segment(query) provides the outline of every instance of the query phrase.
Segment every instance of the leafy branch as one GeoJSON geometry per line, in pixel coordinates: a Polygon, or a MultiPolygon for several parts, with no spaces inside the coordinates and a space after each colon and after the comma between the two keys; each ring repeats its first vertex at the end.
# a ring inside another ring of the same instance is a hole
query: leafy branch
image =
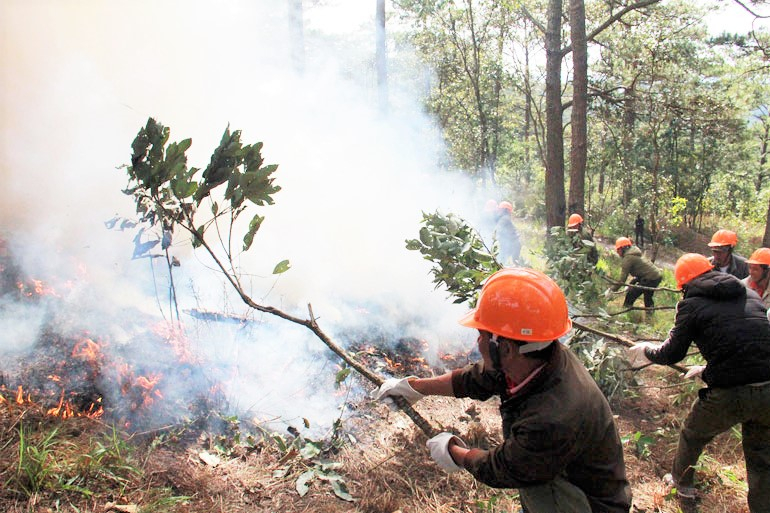
{"type": "MultiPolygon", "coordinates": [[[[237,220],[254,206],[274,205],[274,196],[281,188],[274,184],[273,174],[277,169],[277,165],[265,165],[261,152],[262,142],[246,145],[241,142],[241,130],[230,131],[229,125],[199,180],[196,176],[201,169],[187,167],[186,151],[191,145],[191,139],[169,143],[170,130],[151,118],[133,140],[131,166],[125,166],[129,179],[128,187],[122,192],[133,197],[139,217],[140,235],[146,231],[156,233],[156,240],[168,249],[171,244],[175,230],[181,229],[190,234],[193,248],[202,249],[212,258],[215,264],[246,305],[258,311],[270,314],[307,328],[348,365],[375,385],[380,385],[384,380],[352,358],[320,328],[309,303],[307,318],[298,317],[271,306],[259,304],[251,298],[242,285],[235,262],[238,255],[252,248],[255,236],[266,218],[258,213],[252,215],[240,247],[235,250],[233,240],[237,220]],[[207,211],[201,207],[206,200],[211,206],[207,211]]],[[[429,437],[438,432],[403,399],[395,402],[429,437]]],[[[275,265],[273,273],[279,274],[290,270],[290,261],[284,260],[275,265]]],[[[158,244],[154,240],[145,245],[147,252],[158,244]]]]}

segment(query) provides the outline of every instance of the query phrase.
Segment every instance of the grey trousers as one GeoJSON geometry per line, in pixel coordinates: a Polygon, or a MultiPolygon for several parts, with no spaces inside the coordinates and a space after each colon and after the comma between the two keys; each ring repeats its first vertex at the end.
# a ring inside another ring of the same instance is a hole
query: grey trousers
{"type": "Polygon", "coordinates": [[[748,505],[751,513],[770,513],[770,383],[760,386],[747,385],[729,388],[713,388],[703,389],[694,403],[681,432],[672,471],[672,476],[680,486],[692,486],[694,477],[694,468],[705,445],[717,435],[740,423],[742,428],[742,444],[746,464],[748,487],[748,505]]]}
{"type": "Polygon", "coordinates": [[[583,491],[562,477],[558,477],[554,480],[541,485],[519,489],[520,500],[525,513],[591,513],[591,508],[583,491]]]}

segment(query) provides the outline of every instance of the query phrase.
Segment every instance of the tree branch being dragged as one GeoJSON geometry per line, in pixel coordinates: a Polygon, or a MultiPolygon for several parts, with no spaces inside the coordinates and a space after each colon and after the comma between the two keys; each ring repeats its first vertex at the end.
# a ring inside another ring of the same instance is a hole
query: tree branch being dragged
{"type": "MultiPolygon", "coordinates": [[[[228,125],[200,180],[196,177],[200,169],[187,167],[186,151],[191,145],[191,139],[168,144],[170,130],[151,118],[133,140],[131,164],[124,167],[129,177],[128,186],[123,192],[135,199],[140,228],[135,240],[144,253],[150,253],[157,244],[152,240],[143,243],[142,238],[162,240],[164,250],[171,245],[175,232],[181,230],[189,234],[192,247],[205,250],[244,303],[253,309],[307,328],[350,367],[378,387],[384,380],[353,358],[321,329],[308,303],[309,318],[297,317],[274,307],[260,304],[253,300],[241,284],[236,262],[240,254],[249,250],[265,218],[257,213],[249,221],[240,249],[233,249],[233,226],[240,216],[253,206],[266,206],[274,204],[273,196],[281,190],[272,177],[278,165],[266,165],[261,155],[262,143],[242,145],[240,130],[231,132],[228,125]],[[208,202],[210,214],[203,214],[201,208],[204,201],[208,202]],[[219,249],[214,246],[212,239],[218,241],[219,249]]],[[[439,432],[402,398],[396,398],[395,402],[428,437],[433,436],[439,432]]],[[[273,274],[280,274],[289,270],[290,262],[284,259],[274,267],[273,274]]]]}

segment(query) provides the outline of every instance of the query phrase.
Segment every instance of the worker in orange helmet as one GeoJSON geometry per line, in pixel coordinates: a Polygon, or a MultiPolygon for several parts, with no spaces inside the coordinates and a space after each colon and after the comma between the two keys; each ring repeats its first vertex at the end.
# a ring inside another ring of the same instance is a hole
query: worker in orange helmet
{"type": "Polygon", "coordinates": [[[710,260],[715,269],[735,276],[739,279],[743,279],[747,277],[749,273],[748,265],[745,258],[739,255],[734,253],[734,249],[737,244],[738,240],[736,233],[732,231],[724,229],[720,229],[714,233],[708,245],[712,253],[710,260]]]}
{"type": "Polygon", "coordinates": [[[586,255],[587,261],[594,265],[598,264],[599,254],[597,245],[592,235],[584,226],[584,219],[579,213],[574,213],[569,216],[567,228],[567,232],[573,235],[573,246],[578,252],[586,255]]]}
{"type": "Polygon", "coordinates": [[[497,219],[495,227],[495,237],[498,243],[499,252],[498,255],[498,261],[504,266],[511,266],[520,263],[521,243],[518,232],[512,220],[513,205],[507,201],[501,201],[497,207],[497,219]]]}
{"type": "Polygon", "coordinates": [[[631,307],[639,296],[644,295],[644,308],[654,308],[654,302],[653,298],[654,290],[662,281],[662,270],[656,266],[643,255],[641,249],[634,245],[628,237],[619,237],[616,241],[615,246],[616,252],[621,258],[621,275],[617,283],[611,286],[609,292],[618,291],[630,274],[633,278],[629,285],[638,285],[646,288],[640,288],[632,286],[628,287],[624,302],[624,307],[631,307]]]}
{"type": "Polygon", "coordinates": [[[660,345],[645,342],[634,345],[629,351],[632,357],[632,365],[651,363],[666,365],[677,363],[686,357],[691,344],[695,343],[706,362],[706,366],[692,366],[685,377],[700,375],[708,387],[700,390],[680,433],[678,446],[671,473],[664,476],[664,482],[676,489],[677,495],[690,499],[695,498],[698,492],[694,486],[694,470],[703,449],[717,435],[740,423],[742,428],[742,443],[746,464],[749,512],[754,513],[770,513],[770,325],[766,317],[766,308],[757,294],[744,286],[732,275],[714,270],[711,262],[704,255],[689,253],[679,257],[675,267],[677,287],[683,291],[683,299],[677,304],[675,320],[666,340],[660,345]]]}
{"type": "Polygon", "coordinates": [[[571,331],[571,322],[564,293],[553,280],[541,272],[526,268],[506,268],[490,276],[482,287],[476,307],[459,321],[462,325],[479,330],[477,342],[481,361],[436,377],[426,378],[405,377],[386,380],[373,395],[381,400],[391,396],[401,396],[413,403],[428,395],[435,395],[486,400],[493,396],[500,397],[503,442],[487,450],[468,447],[459,436],[445,431],[426,442],[432,457],[446,472],[468,471],[480,482],[493,487],[518,489],[522,506],[527,513],[628,513],[631,505],[631,491],[626,477],[622,446],[608,401],[578,358],[557,339],[571,331]]]}
{"type": "Polygon", "coordinates": [[[770,287],[768,287],[770,280],[770,248],[763,248],[756,249],[747,262],[749,269],[749,275],[741,281],[744,285],[754,291],[759,295],[766,307],[770,307],[770,287]]]}

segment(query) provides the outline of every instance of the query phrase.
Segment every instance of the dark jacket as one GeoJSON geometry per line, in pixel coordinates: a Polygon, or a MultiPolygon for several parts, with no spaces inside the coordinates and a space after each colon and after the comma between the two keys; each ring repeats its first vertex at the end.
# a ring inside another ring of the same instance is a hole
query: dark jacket
{"type": "Polygon", "coordinates": [[[513,396],[507,394],[504,376],[498,373],[484,372],[483,362],[455,370],[452,377],[453,390],[456,396],[485,400],[494,395],[500,395],[504,443],[484,453],[484,457],[474,459],[469,471],[478,480],[492,487],[505,488],[521,488],[546,483],[560,475],[585,492],[594,513],[628,513],[631,503],[631,490],[626,477],[622,446],[608,402],[586,369],[572,352],[562,344],[555,344],[551,357],[542,371],[513,396]]]}
{"type": "MultiPolygon", "coordinates": [[[[749,270],[747,260],[742,256],[732,253],[731,257],[725,272],[734,276],[740,279],[746,278],[749,274],[749,270]]],[[[713,265],[713,256],[708,258],[713,265]]],[[[715,268],[716,271],[721,269],[715,268]]]]}
{"type": "Polygon", "coordinates": [[[499,217],[495,227],[495,236],[499,245],[499,260],[501,264],[508,265],[520,261],[521,244],[518,232],[513,223],[509,214],[506,212],[499,217]]]}
{"type": "Polygon", "coordinates": [[[710,271],[691,280],[685,287],[685,296],[677,305],[675,323],[666,340],[658,349],[644,351],[648,359],[657,364],[671,364],[681,361],[686,355],[690,344],[694,342],[707,363],[701,378],[711,387],[731,387],[770,380],[770,325],[766,316],[766,308],[757,294],[747,288],[734,276],[716,271],[710,271]]]}
{"type": "Polygon", "coordinates": [[[621,267],[621,276],[619,280],[620,284],[612,285],[612,290],[618,290],[626,280],[630,273],[637,281],[642,283],[659,281],[662,277],[662,271],[644,256],[640,248],[634,245],[625,250],[622,258],[621,267]]]}

